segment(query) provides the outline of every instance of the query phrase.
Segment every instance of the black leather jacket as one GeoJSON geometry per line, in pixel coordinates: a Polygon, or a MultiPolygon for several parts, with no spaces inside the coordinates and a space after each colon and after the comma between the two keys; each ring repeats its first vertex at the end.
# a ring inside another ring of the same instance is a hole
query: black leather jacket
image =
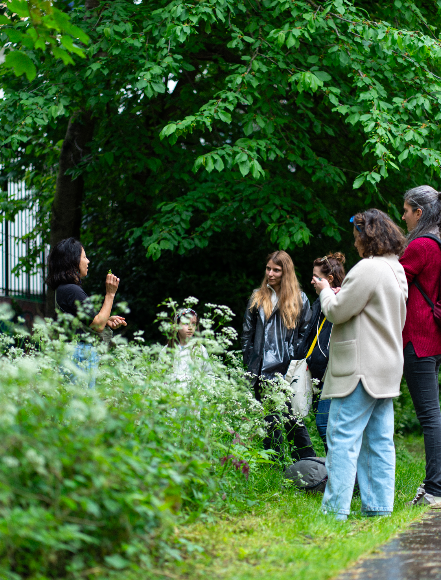
{"type": "MultiPolygon", "coordinates": [[[[319,335],[319,346],[317,341],[313,351],[307,360],[308,366],[311,372],[312,378],[322,380],[328,364],[329,358],[329,345],[330,337],[333,325],[330,321],[326,320],[319,335]]],[[[301,359],[305,358],[317,333],[317,330],[323,320],[324,316],[321,310],[320,300],[318,297],[312,306],[310,321],[302,340],[298,347],[296,359],[301,359]]]]}
{"type": "Polygon", "coordinates": [[[309,321],[311,313],[309,301],[305,293],[301,293],[303,305],[298,323],[294,329],[287,329],[283,323],[280,313],[277,307],[273,311],[269,319],[265,320],[263,307],[250,309],[252,297],[249,301],[244,315],[242,339],[243,360],[249,372],[256,376],[251,380],[254,385],[260,374],[271,380],[277,372],[285,375],[291,360],[297,358],[296,353],[297,348],[302,339],[309,321]]]}

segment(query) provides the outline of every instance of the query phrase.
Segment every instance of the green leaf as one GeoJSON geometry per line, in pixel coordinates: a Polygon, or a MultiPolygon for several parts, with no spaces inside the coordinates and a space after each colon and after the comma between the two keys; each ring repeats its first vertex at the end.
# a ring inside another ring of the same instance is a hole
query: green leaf
{"type": "Polygon", "coordinates": [[[357,189],[361,187],[361,186],[365,181],[365,176],[364,174],[356,178],[353,184],[353,189],[357,189]]]}
{"type": "Polygon", "coordinates": [[[284,44],[285,40],[285,33],[281,31],[278,35],[277,38],[277,42],[281,47],[284,44]]]}
{"type": "Polygon", "coordinates": [[[74,62],[71,56],[64,50],[60,48],[56,47],[52,47],[52,51],[55,57],[61,59],[65,65],[70,64],[74,64],[74,62]]]}
{"type": "Polygon", "coordinates": [[[223,161],[219,156],[216,160],[214,167],[215,165],[215,167],[219,172],[223,170],[224,168],[224,163],[223,161]]]}
{"type": "Polygon", "coordinates": [[[176,124],[170,123],[172,124],[167,125],[161,130],[160,135],[159,134],[161,140],[166,137],[170,135],[174,132],[175,132],[177,127],[176,124]]]}
{"type": "Polygon", "coordinates": [[[212,155],[208,155],[206,159],[206,163],[205,167],[208,172],[209,173],[211,173],[213,171],[214,167],[213,157],[212,155]]]}
{"type": "Polygon", "coordinates": [[[31,81],[35,78],[37,73],[36,68],[33,62],[27,54],[22,51],[12,51],[7,54],[5,60],[4,66],[8,67],[13,69],[15,75],[19,76],[25,73],[28,80],[31,81]]]}
{"type": "Polygon", "coordinates": [[[111,166],[113,162],[114,158],[114,154],[111,152],[105,152],[103,155],[104,160],[106,161],[109,166],[111,166]]]}
{"type": "Polygon", "coordinates": [[[409,148],[405,149],[404,150],[398,157],[398,160],[400,163],[406,159],[408,157],[409,153],[409,148]]]}
{"type": "Polygon", "coordinates": [[[360,115],[359,113],[355,113],[351,115],[346,119],[346,122],[350,123],[353,125],[360,119],[360,115]]]}
{"type": "Polygon", "coordinates": [[[226,111],[218,111],[218,115],[221,120],[228,123],[231,123],[232,118],[230,113],[224,112],[226,111]]]}
{"type": "Polygon", "coordinates": [[[74,44],[73,41],[72,37],[66,35],[62,35],[60,40],[62,45],[69,51],[74,53],[83,58],[85,58],[85,55],[83,50],[79,47],[74,44]]]}
{"type": "Polygon", "coordinates": [[[165,93],[166,89],[164,83],[160,82],[152,82],[151,84],[154,90],[158,92],[159,93],[165,93]]]}
{"type": "Polygon", "coordinates": [[[296,39],[292,33],[289,33],[289,34],[286,40],[286,44],[289,49],[295,45],[296,43],[296,39]]]}
{"type": "Polygon", "coordinates": [[[239,168],[241,173],[244,177],[249,173],[250,169],[250,163],[248,157],[246,160],[240,163],[239,164],[239,168]]]}
{"type": "Polygon", "coordinates": [[[249,135],[253,132],[254,124],[252,120],[245,125],[243,130],[245,135],[249,135]]]}
{"type": "Polygon", "coordinates": [[[253,178],[258,179],[263,175],[264,175],[264,172],[260,164],[257,160],[253,160],[251,163],[251,171],[253,178]]]}
{"type": "Polygon", "coordinates": [[[23,18],[29,18],[30,16],[28,4],[25,0],[10,0],[6,5],[9,12],[14,13],[23,18]]]}
{"type": "Polygon", "coordinates": [[[314,71],[314,75],[319,79],[324,82],[328,81],[332,79],[331,75],[324,71],[314,71]]]}

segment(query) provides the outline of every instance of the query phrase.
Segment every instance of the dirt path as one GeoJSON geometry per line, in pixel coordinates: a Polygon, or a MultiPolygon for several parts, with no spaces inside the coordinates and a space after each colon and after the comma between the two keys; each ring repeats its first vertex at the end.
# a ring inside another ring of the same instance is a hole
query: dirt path
{"type": "Polygon", "coordinates": [[[427,513],[422,521],[414,524],[405,532],[378,549],[379,554],[361,561],[336,578],[336,580],[441,580],[441,511],[427,513]]]}

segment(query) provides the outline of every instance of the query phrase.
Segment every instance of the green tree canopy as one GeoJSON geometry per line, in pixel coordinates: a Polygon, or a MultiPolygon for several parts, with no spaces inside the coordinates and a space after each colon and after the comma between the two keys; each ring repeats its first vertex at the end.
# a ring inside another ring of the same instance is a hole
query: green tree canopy
{"type": "MultiPolygon", "coordinates": [[[[414,2],[407,0],[379,3],[366,1],[258,0],[146,1],[113,0],[77,5],[62,12],[71,25],[82,29],[91,42],[80,45],[86,59],[71,51],[72,65],[50,52],[26,45],[26,53],[35,65],[37,74],[32,81],[0,66],[0,81],[5,97],[0,103],[0,129],[8,176],[26,175],[42,210],[41,227],[49,229],[50,207],[52,211],[52,242],[71,233],[78,234],[103,263],[110,259],[117,239],[127,264],[139,273],[152,268],[143,256],[165,259],[168,251],[206,261],[220,244],[228,251],[247,235],[251,249],[277,247],[293,251],[307,261],[311,250],[297,251],[307,241],[314,252],[323,253],[331,244],[345,250],[350,239],[349,216],[372,203],[398,217],[401,192],[415,184],[428,183],[439,186],[441,81],[438,1],[414,2]],[[76,218],[65,221],[65,213],[76,218]]],[[[15,51],[23,51],[22,38],[11,37],[4,24],[0,29],[0,43],[15,51]]],[[[250,290],[251,281],[243,282],[243,295],[250,290]]]]}

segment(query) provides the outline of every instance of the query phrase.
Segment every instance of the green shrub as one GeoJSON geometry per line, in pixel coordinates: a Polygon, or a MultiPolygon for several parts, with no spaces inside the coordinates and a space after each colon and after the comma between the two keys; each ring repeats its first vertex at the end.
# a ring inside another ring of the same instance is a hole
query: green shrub
{"type": "MultiPolygon", "coordinates": [[[[217,510],[247,495],[247,477],[260,463],[269,461],[269,455],[260,450],[264,413],[282,408],[286,399],[286,384],[277,380],[269,384],[265,410],[252,396],[238,356],[228,350],[234,337],[231,330],[222,326],[230,318],[227,309],[212,306],[210,315],[203,320],[203,332],[195,341],[195,354],[203,342],[210,353],[211,372],[202,372],[196,355],[190,378],[177,377],[175,364],[178,353],[159,346],[145,346],[140,334],[132,344],[117,338],[113,349],[106,353],[100,346],[101,362],[96,389],[88,389],[88,372],[72,364],[72,319],[67,315],[56,324],[40,324],[35,333],[40,347],[22,350],[4,339],[1,346],[6,353],[0,360],[0,576],[12,580],[24,578],[39,579],[88,576],[88,570],[117,570],[132,566],[148,566],[164,557],[179,558],[179,541],[172,535],[176,523],[213,509],[217,510]]],[[[169,302],[173,315],[161,315],[164,332],[169,330],[176,304],[169,302]]]]}

